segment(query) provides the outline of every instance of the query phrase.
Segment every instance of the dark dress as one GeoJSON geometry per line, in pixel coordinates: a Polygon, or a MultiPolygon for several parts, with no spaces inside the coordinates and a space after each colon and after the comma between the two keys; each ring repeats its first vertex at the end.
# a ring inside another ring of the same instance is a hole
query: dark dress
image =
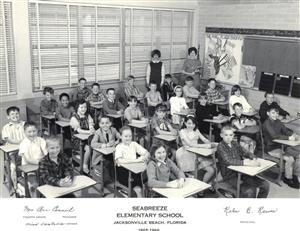
{"type": "Polygon", "coordinates": [[[155,82],[157,85],[157,90],[160,91],[160,86],[162,78],[161,74],[162,66],[163,63],[161,61],[157,63],[155,63],[151,61],[150,64],[151,70],[150,74],[150,78],[149,83],[151,82],[155,82]]]}
{"type": "MultiPolygon", "coordinates": [[[[80,125],[80,128],[84,130],[89,130],[89,123],[87,114],[86,116],[81,118],[77,113],[73,115],[78,121],[80,125]]],[[[78,150],[80,147],[80,140],[75,137],[74,134],[78,134],[78,132],[77,131],[73,131],[72,139],[71,140],[73,147],[73,149],[78,150]]]]}

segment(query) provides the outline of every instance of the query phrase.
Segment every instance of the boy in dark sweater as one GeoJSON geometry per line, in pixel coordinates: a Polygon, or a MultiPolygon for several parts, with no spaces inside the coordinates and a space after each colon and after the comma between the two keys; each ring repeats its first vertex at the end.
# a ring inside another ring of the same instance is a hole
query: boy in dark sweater
{"type": "Polygon", "coordinates": [[[166,74],[165,76],[165,80],[163,85],[162,88],[162,93],[161,95],[164,102],[169,100],[171,97],[175,95],[174,93],[174,89],[176,85],[173,81],[172,78],[173,77],[169,74],[166,74]]]}

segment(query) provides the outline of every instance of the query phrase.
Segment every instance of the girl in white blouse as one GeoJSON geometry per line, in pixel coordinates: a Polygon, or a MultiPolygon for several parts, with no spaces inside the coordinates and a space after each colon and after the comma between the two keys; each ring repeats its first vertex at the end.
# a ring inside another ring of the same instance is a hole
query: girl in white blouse
{"type": "Polygon", "coordinates": [[[183,92],[183,90],[182,86],[179,85],[174,88],[175,96],[171,97],[169,101],[170,101],[170,111],[172,116],[172,120],[173,124],[180,124],[180,116],[175,114],[177,112],[179,112],[183,110],[189,109],[189,107],[187,106],[185,98],[182,96],[183,92]]]}
{"type": "Polygon", "coordinates": [[[229,99],[229,107],[230,115],[232,115],[234,113],[233,106],[235,103],[241,103],[243,107],[243,112],[246,113],[252,112],[254,111],[253,107],[249,104],[246,98],[242,95],[241,94],[241,87],[239,85],[235,85],[232,87],[231,94],[231,95],[229,99]]]}

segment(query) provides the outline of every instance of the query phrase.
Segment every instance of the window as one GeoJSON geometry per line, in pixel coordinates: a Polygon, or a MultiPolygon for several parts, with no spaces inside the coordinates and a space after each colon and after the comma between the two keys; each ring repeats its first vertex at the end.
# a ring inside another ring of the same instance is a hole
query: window
{"type": "Polygon", "coordinates": [[[291,79],[293,79],[289,76],[283,75],[277,75],[276,80],[274,92],[275,93],[283,95],[289,95],[291,83],[291,79]]]}
{"type": "Polygon", "coordinates": [[[0,1],[0,95],[16,94],[16,83],[15,60],[14,45],[13,38],[13,33],[12,10],[12,3],[5,1],[0,1]]]}
{"type": "Polygon", "coordinates": [[[84,77],[90,82],[108,80],[120,80],[120,52],[121,48],[120,44],[121,28],[121,8],[106,8],[94,6],[86,6],[62,4],[30,3],[29,13],[32,59],[32,70],[33,86],[34,90],[41,90],[44,86],[65,87],[76,85],[79,78],[84,77]]]}

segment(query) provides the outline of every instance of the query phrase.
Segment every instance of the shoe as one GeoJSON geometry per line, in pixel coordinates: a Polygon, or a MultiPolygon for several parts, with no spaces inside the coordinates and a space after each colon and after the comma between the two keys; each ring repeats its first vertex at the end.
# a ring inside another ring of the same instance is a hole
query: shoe
{"type": "Polygon", "coordinates": [[[298,190],[300,188],[300,184],[297,176],[293,175],[293,181],[297,187],[298,190]]]}
{"type": "Polygon", "coordinates": [[[299,189],[299,183],[298,185],[292,180],[294,179],[288,179],[285,177],[284,176],[283,182],[288,185],[288,186],[292,188],[299,189]]]}

